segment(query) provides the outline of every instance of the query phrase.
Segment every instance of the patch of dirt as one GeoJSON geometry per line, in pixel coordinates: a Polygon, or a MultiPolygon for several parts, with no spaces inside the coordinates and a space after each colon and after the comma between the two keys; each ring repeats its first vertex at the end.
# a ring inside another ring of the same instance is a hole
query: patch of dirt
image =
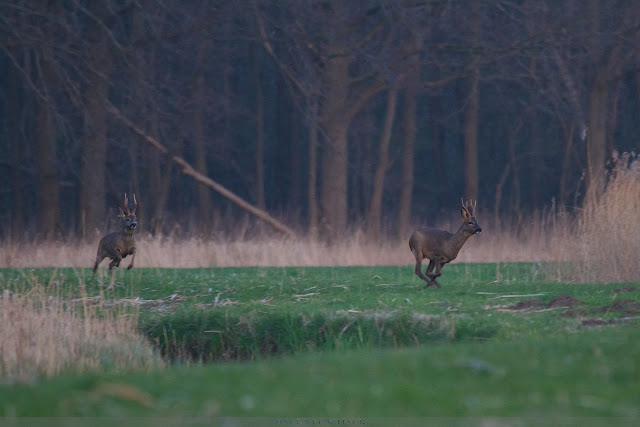
{"type": "Polygon", "coordinates": [[[569,309],[561,314],[561,316],[575,318],[585,317],[589,314],[584,310],[581,310],[569,309]]]}
{"type": "Polygon", "coordinates": [[[582,304],[580,301],[570,296],[559,296],[554,298],[548,303],[547,307],[573,307],[578,306],[582,304]]]}
{"type": "Polygon", "coordinates": [[[634,292],[639,291],[637,290],[639,289],[634,286],[629,285],[618,289],[614,290],[614,293],[630,292],[634,292]]]}
{"type": "Polygon", "coordinates": [[[524,310],[534,308],[539,308],[544,307],[546,306],[544,302],[540,300],[534,300],[536,299],[532,300],[527,300],[519,302],[517,304],[507,307],[508,309],[515,310],[524,310]]]}
{"type": "Polygon", "coordinates": [[[627,299],[622,299],[617,301],[610,305],[599,308],[596,312],[601,313],[605,313],[614,311],[620,313],[624,315],[631,315],[640,313],[640,303],[636,301],[627,299]]]}
{"type": "Polygon", "coordinates": [[[535,299],[533,300],[527,300],[519,302],[516,304],[508,307],[508,309],[515,310],[524,310],[534,308],[549,308],[570,307],[574,307],[583,304],[578,300],[570,296],[564,295],[553,298],[549,303],[544,303],[543,301],[535,299]]]}

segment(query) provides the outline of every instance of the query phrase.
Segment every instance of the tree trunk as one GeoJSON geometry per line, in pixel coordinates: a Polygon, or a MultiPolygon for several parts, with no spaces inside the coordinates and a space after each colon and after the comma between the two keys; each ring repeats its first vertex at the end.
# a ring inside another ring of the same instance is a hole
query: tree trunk
{"type": "Polygon", "coordinates": [[[252,45],[251,52],[252,65],[256,98],[255,100],[256,128],[256,145],[255,168],[256,177],[255,196],[256,205],[261,209],[265,209],[265,185],[264,162],[264,104],[262,88],[260,76],[260,71],[257,64],[256,50],[252,45]]]}
{"type": "MultiPolygon", "coordinates": [[[[11,141],[10,145],[10,163],[11,167],[10,178],[10,187],[12,196],[11,237],[18,239],[24,230],[24,218],[25,218],[23,193],[24,183],[24,172],[20,169],[20,165],[25,165],[22,156],[22,148],[23,142],[20,116],[23,110],[18,108],[7,108],[8,119],[7,124],[8,140],[11,141]]],[[[9,83],[7,89],[7,94],[8,100],[7,105],[18,106],[25,102],[21,98],[21,83],[16,72],[8,72],[9,83]]]]}
{"type": "Polygon", "coordinates": [[[613,88],[611,88],[611,97],[610,95],[609,103],[606,126],[607,131],[605,155],[605,159],[612,154],[615,147],[615,133],[617,124],[618,112],[618,104],[620,93],[621,82],[618,80],[613,83],[613,88]]]}
{"type": "MultiPolygon", "coordinates": [[[[472,74],[470,80],[470,86],[469,99],[465,117],[464,130],[464,171],[465,197],[477,200],[479,185],[478,154],[477,138],[478,130],[479,88],[480,72],[478,66],[478,61],[474,54],[472,54],[472,74]]],[[[471,8],[470,27],[472,42],[475,46],[479,43],[480,21],[480,2],[471,2],[470,6],[471,8]]]]}
{"type": "Polygon", "coordinates": [[[430,97],[430,110],[432,118],[432,134],[433,166],[437,184],[435,198],[436,196],[436,209],[451,202],[451,193],[447,175],[448,165],[446,154],[445,137],[445,132],[443,124],[443,112],[442,98],[440,93],[430,97]]]}
{"type": "Polygon", "coordinates": [[[402,169],[401,174],[401,185],[398,216],[398,231],[401,235],[409,231],[411,219],[411,212],[414,178],[414,152],[417,130],[416,122],[417,98],[415,91],[411,90],[405,90],[404,119],[404,144],[402,154],[401,165],[402,169]]]}
{"type": "MultiPolygon", "coordinates": [[[[36,160],[38,171],[38,230],[41,237],[48,240],[54,236],[59,223],[60,208],[59,201],[59,182],[56,151],[56,129],[53,118],[53,114],[47,101],[38,99],[35,140],[36,150],[36,160]]],[[[41,70],[46,70],[46,67],[42,66],[41,70]]]]}
{"type": "Polygon", "coordinates": [[[464,194],[466,198],[477,199],[479,186],[478,149],[477,142],[479,96],[478,90],[479,82],[479,70],[475,68],[472,75],[468,106],[466,112],[464,128],[464,194]]]}
{"type": "Polygon", "coordinates": [[[347,176],[348,154],[348,129],[350,118],[345,116],[347,110],[349,77],[348,70],[350,58],[346,56],[337,55],[327,61],[325,69],[327,81],[327,92],[325,102],[323,126],[325,137],[325,143],[322,153],[321,209],[323,231],[327,233],[327,237],[332,237],[345,230],[347,223],[347,176]]]}
{"type": "MultiPolygon", "coordinates": [[[[113,62],[109,48],[109,42],[104,29],[96,25],[89,30],[87,41],[86,52],[90,62],[86,66],[88,71],[83,90],[84,118],[80,195],[83,236],[105,226],[107,215],[105,204],[106,189],[105,184],[105,177],[107,157],[108,132],[107,113],[104,109],[105,102],[108,98],[111,71],[113,62]]],[[[97,20],[105,21],[109,15],[110,11],[104,4],[97,3],[91,8],[97,20]]]]}
{"type": "Polygon", "coordinates": [[[567,188],[567,184],[571,154],[573,147],[573,141],[576,123],[575,118],[567,129],[566,125],[563,126],[563,134],[565,142],[565,147],[563,155],[562,166],[560,178],[559,201],[562,208],[566,207],[568,193],[567,188]]]}
{"type": "Polygon", "coordinates": [[[310,101],[309,126],[309,143],[308,166],[308,200],[309,236],[313,239],[317,238],[318,232],[318,212],[316,188],[317,178],[317,157],[318,135],[318,110],[317,101],[310,101]]]}
{"type": "MultiPolygon", "coordinates": [[[[206,81],[204,71],[204,66],[211,49],[211,42],[207,38],[199,41],[197,52],[197,69],[193,96],[194,100],[193,127],[193,140],[195,155],[195,166],[196,170],[206,176],[208,175],[207,158],[207,153],[205,141],[205,99],[206,81]]],[[[210,189],[203,185],[198,185],[198,221],[204,233],[209,232],[212,224],[212,205],[210,189]]]]}
{"type": "Polygon", "coordinates": [[[607,113],[609,89],[606,78],[599,73],[594,82],[590,90],[589,99],[589,127],[587,137],[587,186],[588,196],[597,197],[604,191],[607,128],[607,113]]]}
{"type": "MultiPolygon", "coordinates": [[[[530,132],[530,136],[531,168],[530,177],[528,181],[529,189],[529,206],[534,208],[542,204],[541,187],[543,184],[542,178],[543,178],[542,170],[543,166],[542,158],[543,150],[542,146],[541,135],[536,126],[529,126],[530,132]]],[[[528,123],[538,123],[537,119],[538,119],[535,109],[531,109],[528,119],[528,123]]]]}
{"type": "Polygon", "coordinates": [[[107,117],[103,107],[108,91],[107,82],[101,80],[96,82],[89,82],[84,89],[85,105],[85,117],[81,171],[81,188],[80,197],[81,203],[82,233],[83,237],[97,229],[101,229],[105,226],[107,214],[105,206],[105,176],[107,156],[107,117]]]}
{"type": "Polygon", "coordinates": [[[369,236],[375,239],[380,236],[382,217],[382,202],[384,191],[385,176],[389,166],[389,148],[397,101],[397,90],[393,89],[388,92],[385,119],[379,143],[379,147],[378,162],[375,173],[372,193],[367,221],[369,236]]]}

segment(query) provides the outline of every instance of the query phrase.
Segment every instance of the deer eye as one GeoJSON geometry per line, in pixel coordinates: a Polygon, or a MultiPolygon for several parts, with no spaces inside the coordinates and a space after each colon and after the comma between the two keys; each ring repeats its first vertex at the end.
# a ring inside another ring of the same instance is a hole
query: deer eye
{"type": "Polygon", "coordinates": [[[469,221],[468,224],[469,225],[474,225],[473,221],[469,221]]]}

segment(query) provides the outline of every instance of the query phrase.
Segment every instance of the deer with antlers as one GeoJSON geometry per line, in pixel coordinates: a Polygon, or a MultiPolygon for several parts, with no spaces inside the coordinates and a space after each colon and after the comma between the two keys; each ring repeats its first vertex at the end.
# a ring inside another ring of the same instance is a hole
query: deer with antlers
{"type": "Polygon", "coordinates": [[[135,214],[137,206],[135,194],[133,194],[133,210],[129,210],[129,201],[125,192],[124,199],[125,212],[122,208],[119,208],[120,214],[117,216],[122,219],[123,231],[109,233],[102,238],[99,243],[93,271],[93,275],[95,278],[96,271],[101,261],[105,258],[110,258],[109,270],[111,275],[113,267],[119,267],[121,260],[129,255],[132,255],[131,262],[127,268],[129,269],[133,268],[136,250],[134,233],[137,227],[137,219],[135,214]]]}
{"type": "Polygon", "coordinates": [[[463,220],[462,224],[455,234],[442,230],[434,228],[427,228],[416,231],[411,235],[409,242],[409,246],[416,259],[415,274],[426,282],[425,288],[431,286],[441,287],[435,279],[441,275],[442,267],[456,258],[461,248],[469,237],[482,231],[476,219],[475,214],[477,202],[470,200],[466,206],[463,199],[462,204],[461,215],[463,220]],[[424,258],[429,259],[429,264],[425,273],[427,277],[421,272],[421,263],[424,258]]]}

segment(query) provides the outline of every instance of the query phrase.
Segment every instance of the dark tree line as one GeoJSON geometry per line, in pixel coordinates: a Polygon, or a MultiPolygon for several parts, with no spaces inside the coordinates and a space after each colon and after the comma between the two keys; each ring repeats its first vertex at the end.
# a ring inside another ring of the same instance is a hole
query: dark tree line
{"type": "Polygon", "coordinates": [[[145,228],[152,232],[165,231],[178,225],[207,233],[222,225],[216,217],[235,218],[242,208],[183,173],[170,158],[177,156],[251,204],[306,232],[336,234],[353,225],[364,226],[373,236],[385,229],[403,233],[411,224],[450,210],[463,197],[477,198],[482,211],[511,215],[542,208],[550,203],[571,207],[589,191],[602,192],[610,152],[637,150],[640,137],[640,4],[627,1],[580,0],[392,1],[348,2],[336,0],[225,1],[73,0],[0,1],[0,237],[91,235],[108,224],[125,191],[137,193],[145,228]],[[167,153],[159,152],[146,142],[140,131],[165,145],[167,153]]]}

